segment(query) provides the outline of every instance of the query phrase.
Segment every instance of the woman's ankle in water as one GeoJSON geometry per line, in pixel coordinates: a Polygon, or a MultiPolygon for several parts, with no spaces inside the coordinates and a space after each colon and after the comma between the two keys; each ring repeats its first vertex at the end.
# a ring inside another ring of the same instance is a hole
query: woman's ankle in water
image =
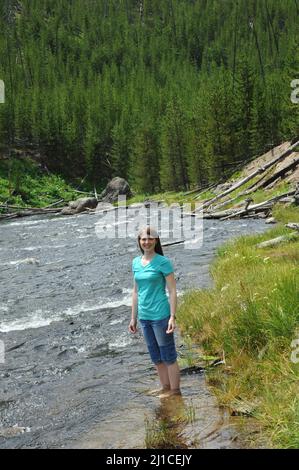
{"type": "Polygon", "coordinates": [[[181,391],[180,388],[176,388],[178,389],[169,389],[169,392],[174,395],[181,395],[181,391]]]}
{"type": "Polygon", "coordinates": [[[162,390],[166,392],[169,391],[170,391],[171,387],[170,388],[170,384],[164,385],[162,383],[162,390]]]}

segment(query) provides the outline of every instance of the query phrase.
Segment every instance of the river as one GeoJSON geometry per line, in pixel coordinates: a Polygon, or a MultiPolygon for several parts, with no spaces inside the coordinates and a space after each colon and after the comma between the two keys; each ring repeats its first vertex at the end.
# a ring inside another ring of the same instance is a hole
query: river
{"type": "MultiPolygon", "coordinates": [[[[140,255],[135,239],[101,239],[96,235],[95,222],[98,214],[84,214],[72,216],[35,216],[2,222],[0,228],[0,339],[5,349],[5,360],[0,366],[0,448],[70,448],[74,447],[131,448],[144,446],[145,420],[157,419],[165,413],[165,404],[145,393],[157,382],[154,370],[150,362],[141,334],[129,335],[128,328],[130,313],[132,281],[131,264],[133,257],[140,255]]],[[[227,240],[242,234],[262,232],[267,228],[262,220],[222,221],[204,220],[203,245],[199,250],[187,250],[181,244],[164,247],[164,253],[174,264],[179,296],[191,288],[203,288],[211,285],[209,267],[218,246],[227,240]]],[[[204,447],[220,448],[232,446],[232,435],[223,424],[224,420],[205,384],[204,375],[194,377],[182,376],[182,397],[201,406],[201,419],[195,433],[204,447]]],[[[185,429],[187,446],[194,445],[194,422],[192,431],[185,429]]],[[[179,352],[181,339],[177,338],[179,352]]]]}

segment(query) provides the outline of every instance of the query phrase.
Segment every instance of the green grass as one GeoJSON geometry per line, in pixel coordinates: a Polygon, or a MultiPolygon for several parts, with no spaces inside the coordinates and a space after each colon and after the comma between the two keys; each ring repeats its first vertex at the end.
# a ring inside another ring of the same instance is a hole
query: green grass
{"type": "Polygon", "coordinates": [[[281,204],[276,204],[272,212],[273,215],[275,219],[285,224],[292,222],[294,222],[299,223],[299,208],[293,205],[288,207],[280,205],[281,204]]]}
{"type": "MultiPolygon", "coordinates": [[[[190,291],[184,295],[179,307],[178,320],[183,335],[189,335],[195,343],[201,346],[206,354],[218,356],[225,352],[226,367],[207,372],[211,382],[218,385],[214,388],[220,404],[230,407],[237,400],[248,402],[259,402],[253,413],[273,447],[299,447],[298,421],[299,415],[298,381],[299,377],[299,366],[291,361],[292,341],[299,337],[299,241],[291,241],[273,248],[257,249],[255,244],[291,232],[280,224],[264,234],[241,238],[220,248],[217,259],[211,269],[214,285],[213,289],[190,291]]],[[[299,208],[289,207],[287,217],[280,208],[276,209],[275,216],[279,219],[283,213],[282,222],[298,220],[299,208]]]]}
{"type": "Polygon", "coordinates": [[[285,182],[281,182],[280,184],[275,185],[275,187],[269,190],[259,190],[254,193],[253,193],[252,197],[254,201],[256,204],[272,198],[278,196],[279,196],[291,190],[292,186],[290,183],[285,182]]]}
{"type": "Polygon", "coordinates": [[[9,162],[5,161],[0,162],[0,204],[6,203],[12,205],[17,205],[21,207],[44,207],[62,198],[66,202],[75,199],[81,196],[76,191],[59,176],[52,174],[46,174],[42,172],[34,161],[30,159],[23,160],[13,159],[9,162]]]}
{"type": "Polygon", "coordinates": [[[210,199],[211,199],[217,195],[213,192],[214,191],[208,190],[204,192],[197,198],[195,199],[198,201],[204,201],[210,199]]]}
{"type": "Polygon", "coordinates": [[[164,201],[167,205],[176,204],[190,204],[190,207],[187,207],[187,210],[194,210],[196,203],[199,205],[199,201],[196,201],[192,198],[193,194],[185,196],[183,192],[172,192],[171,191],[167,192],[154,194],[138,194],[133,197],[126,200],[126,204],[128,205],[136,203],[144,202],[145,200],[156,201],[164,201]]]}
{"type": "Polygon", "coordinates": [[[176,192],[168,191],[168,192],[153,194],[145,194],[147,193],[137,195],[132,198],[128,199],[128,203],[130,204],[138,202],[142,202],[148,199],[152,201],[158,201],[162,200],[166,202],[167,204],[183,202],[183,201],[187,201],[187,197],[185,197],[183,192],[176,192]]]}

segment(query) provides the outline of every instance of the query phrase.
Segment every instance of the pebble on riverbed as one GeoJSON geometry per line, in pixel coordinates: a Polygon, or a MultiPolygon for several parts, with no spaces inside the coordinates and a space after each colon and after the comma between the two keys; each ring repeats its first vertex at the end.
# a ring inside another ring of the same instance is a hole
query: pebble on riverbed
{"type": "Polygon", "coordinates": [[[0,437],[6,438],[13,437],[19,434],[22,434],[26,432],[30,432],[32,430],[28,427],[21,427],[17,425],[14,425],[14,426],[7,428],[1,428],[0,426],[0,437]]]}

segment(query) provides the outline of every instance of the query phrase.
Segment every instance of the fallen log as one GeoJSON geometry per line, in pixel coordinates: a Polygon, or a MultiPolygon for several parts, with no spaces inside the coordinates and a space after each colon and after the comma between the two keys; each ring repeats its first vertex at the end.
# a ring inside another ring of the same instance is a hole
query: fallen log
{"type": "Polygon", "coordinates": [[[50,208],[50,206],[42,208],[30,207],[23,207],[12,205],[0,205],[0,208],[5,208],[5,209],[9,208],[12,209],[18,209],[23,211],[27,211],[28,210],[34,212],[41,212],[39,211],[48,212],[57,212],[63,209],[61,208],[50,208]]]}
{"type": "Polygon", "coordinates": [[[289,223],[284,225],[287,226],[285,227],[299,231],[299,223],[289,223]]]}
{"type": "MultiPolygon", "coordinates": [[[[210,212],[217,209],[217,210],[225,206],[229,203],[231,203],[238,199],[242,196],[246,194],[244,193],[243,193],[233,198],[231,198],[231,199],[224,202],[216,206],[213,206],[210,210],[210,212]]],[[[245,199],[246,204],[249,205],[249,203],[253,201],[251,198],[249,199],[245,199]]]]}
{"type": "MultiPolygon", "coordinates": [[[[237,198],[241,196],[250,194],[254,192],[263,187],[267,187],[268,190],[269,188],[269,184],[270,186],[271,182],[268,184],[265,183],[267,178],[268,181],[268,177],[272,172],[272,167],[265,172],[265,173],[260,179],[247,188],[247,190],[240,194],[235,198],[237,198]]],[[[284,176],[285,172],[281,175],[275,176],[276,174],[271,175],[273,178],[272,184],[273,182],[275,185],[276,179],[277,179],[282,176],[284,176]]],[[[287,172],[292,170],[292,168],[288,168],[287,172]]]]}
{"type": "Polygon", "coordinates": [[[191,213],[189,212],[183,212],[185,213],[181,213],[181,218],[186,217],[190,217],[188,216],[192,217],[196,217],[196,214],[192,212],[191,213]]]}
{"type": "Polygon", "coordinates": [[[257,175],[262,173],[277,163],[281,160],[285,158],[299,145],[299,141],[297,141],[269,162],[264,165],[264,166],[259,168],[245,178],[233,185],[228,189],[203,204],[203,208],[209,207],[212,203],[220,199],[229,194],[243,185],[252,179],[257,175]]]}
{"type": "Polygon", "coordinates": [[[262,188],[266,188],[268,186],[272,183],[279,178],[283,176],[290,171],[296,168],[299,164],[299,157],[297,157],[290,163],[279,171],[278,171],[261,183],[256,189],[262,188]]]}
{"type": "Polygon", "coordinates": [[[236,213],[240,211],[239,210],[235,210],[230,209],[226,210],[218,212],[204,212],[203,215],[203,219],[222,219],[226,217],[227,215],[228,219],[230,215],[231,216],[236,213]]]}
{"type": "Polygon", "coordinates": [[[72,191],[82,194],[94,195],[95,194],[91,191],[87,192],[89,191],[82,191],[74,189],[72,191]]]}
{"type": "Polygon", "coordinates": [[[239,196],[239,195],[233,198],[228,199],[221,203],[216,205],[217,206],[212,206],[210,209],[210,211],[215,211],[221,209],[223,207],[224,207],[233,202],[240,197],[239,196]]]}
{"type": "Polygon", "coordinates": [[[0,220],[9,219],[13,218],[18,217],[18,214],[16,213],[12,214],[0,214],[0,220]]]}
{"type": "MultiPolygon", "coordinates": [[[[194,197],[191,199],[196,199],[200,197],[201,194],[208,190],[218,186],[219,185],[226,182],[228,177],[222,177],[219,181],[210,185],[208,185],[205,187],[200,188],[200,193],[198,194],[194,197]]],[[[240,169],[244,168],[244,165],[246,165],[253,161],[258,157],[256,156],[254,156],[249,159],[245,161],[243,161],[232,163],[233,166],[234,164],[234,172],[238,171],[240,169]]],[[[212,198],[206,201],[207,202],[212,198]]],[[[186,195],[187,193],[183,194],[186,195]]]]}
{"type": "MultiPolygon", "coordinates": [[[[233,219],[234,217],[238,217],[240,214],[240,210],[236,211],[228,210],[227,211],[207,213],[203,214],[203,219],[219,219],[220,221],[225,220],[233,219]],[[222,215],[225,213],[227,215],[222,215]]],[[[263,212],[267,211],[268,214],[270,210],[273,206],[269,204],[270,205],[262,205],[259,207],[254,208],[254,212],[250,213],[249,211],[246,212],[241,216],[246,218],[250,217],[255,218],[253,217],[259,216],[260,217],[263,212]]]]}
{"type": "Polygon", "coordinates": [[[59,213],[60,211],[61,210],[57,211],[56,209],[49,210],[51,209],[47,210],[43,210],[25,211],[20,211],[12,213],[6,214],[1,214],[0,219],[1,217],[1,220],[17,217],[23,217],[28,216],[45,214],[54,213],[59,213]]]}
{"type": "Polygon", "coordinates": [[[185,242],[185,240],[179,240],[181,241],[171,242],[163,243],[162,245],[163,247],[168,246],[179,244],[181,244],[185,242]]]}
{"type": "Polygon", "coordinates": [[[269,168],[269,169],[265,171],[263,175],[256,181],[248,187],[247,188],[242,195],[244,194],[245,195],[250,194],[258,189],[260,183],[272,172],[272,168],[269,168]]]}
{"type": "Polygon", "coordinates": [[[256,191],[258,188],[257,184],[258,185],[262,180],[264,180],[271,171],[271,169],[268,170],[270,171],[266,171],[266,174],[261,177],[258,181],[253,184],[244,191],[240,193],[236,196],[225,201],[217,205],[212,208],[213,210],[217,210],[221,208],[221,207],[225,207],[227,205],[232,203],[241,197],[249,195],[256,191]]]}
{"type": "Polygon", "coordinates": [[[296,241],[299,237],[299,233],[296,232],[292,232],[289,234],[277,237],[273,239],[262,242],[256,245],[257,248],[261,248],[274,247],[281,243],[293,241],[296,241]]]}
{"type": "MultiPolygon", "coordinates": [[[[220,184],[224,183],[226,181],[222,178],[221,180],[216,183],[214,183],[204,188],[197,194],[192,199],[194,200],[199,199],[201,195],[207,191],[217,187],[220,184]]],[[[213,199],[211,198],[207,200],[210,201],[208,200],[213,199]]]]}
{"type": "Polygon", "coordinates": [[[280,202],[286,204],[294,204],[296,200],[295,201],[295,196],[291,197],[292,196],[290,196],[280,199],[279,203],[280,202]]]}
{"type": "MultiPolygon", "coordinates": [[[[20,206],[12,205],[5,204],[1,204],[0,207],[1,208],[6,209],[10,208],[8,209],[26,209],[26,208],[20,206]]],[[[27,209],[32,209],[33,208],[29,208],[27,209]]]]}
{"type": "Polygon", "coordinates": [[[245,210],[245,209],[237,211],[232,212],[232,213],[220,218],[221,221],[226,220],[237,217],[241,217],[247,215],[252,212],[256,212],[255,213],[267,210],[268,210],[273,207],[274,203],[275,202],[271,203],[270,201],[266,201],[268,202],[264,202],[254,205],[253,205],[245,210]]]}
{"type": "Polygon", "coordinates": [[[295,194],[295,190],[293,190],[278,196],[276,196],[266,201],[264,201],[258,204],[253,205],[239,211],[235,212],[230,215],[228,215],[224,216],[221,220],[226,220],[233,217],[239,217],[245,215],[246,215],[250,212],[264,210],[271,208],[275,203],[276,202],[285,197],[288,196],[295,194]]]}
{"type": "Polygon", "coordinates": [[[50,208],[60,203],[65,201],[65,199],[61,199],[43,208],[44,209],[50,208]]]}
{"type": "MultiPolygon", "coordinates": [[[[197,199],[205,192],[214,188],[214,187],[218,187],[216,186],[221,183],[218,182],[216,183],[214,183],[200,189],[197,195],[192,198],[193,199],[197,199]]],[[[223,182],[223,180],[220,181],[223,182]]]]}

